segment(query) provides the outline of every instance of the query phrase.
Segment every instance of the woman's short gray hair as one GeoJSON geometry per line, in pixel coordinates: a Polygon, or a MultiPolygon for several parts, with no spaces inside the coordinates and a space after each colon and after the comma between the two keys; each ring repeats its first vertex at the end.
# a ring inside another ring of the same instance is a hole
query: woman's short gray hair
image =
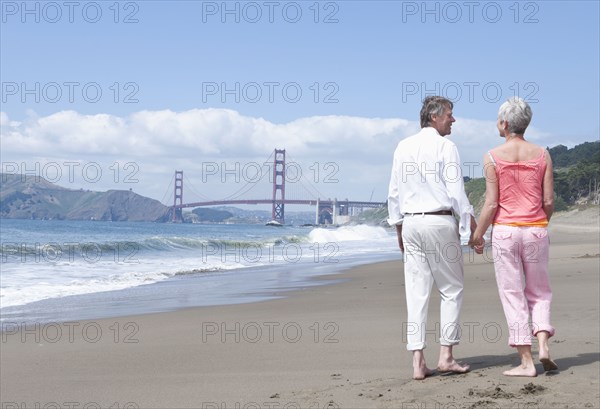
{"type": "Polygon", "coordinates": [[[423,100],[423,104],[422,108],[420,112],[420,123],[422,128],[430,126],[431,120],[431,116],[434,115],[441,116],[444,112],[446,108],[453,109],[453,103],[449,99],[439,96],[428,96],[423,100]]]}
{"type": "Polygon", "coordinates": [[[498,119],[508,122],[508,132],[514,134],[524,134],[532,118],[532,110],[525,100],[519,97],[514,97],[509,99],[503,104],[501,106],[498,113],[498,119]]]}

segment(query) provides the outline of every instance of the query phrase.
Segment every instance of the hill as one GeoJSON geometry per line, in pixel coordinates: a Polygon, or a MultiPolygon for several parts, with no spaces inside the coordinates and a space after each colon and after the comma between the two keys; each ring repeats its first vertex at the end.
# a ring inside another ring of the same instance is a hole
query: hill
{"type": "Polygon", "coordinates": [[[549,149],[553,161],[554,171],[555,193],[557,197],[557,203],[561,208],[557,209],[560,210],[574,204],[600,204],[600,141],[594,142],[587,142],[569,149],[562,145],[549,149]]]}
{"type": "Polygon", "coordinates": [[[228,219],[234,216],[231,212],[223,210],[219,210],[211,208],[206,208],[201,207],[193,209],[191,213],[196,215],[196,222],[221,223],[228,219]]]}
{"type": "MultiPolygon", "coordinates": [[[[547,149],[552,158],[554,172],[555,210],[565,210],[574,205],[591,204],[600,204],[600,141],[586,142],[570,149],[562,145],[547,149]]],[[[471,203],[478,213],[483,204],[485,191],[485,178],[476,178],[465,182],[465,189],[471,203]]]]}
{"type": "Polygon", "coordinates": [[[165,221],[169,208],[156,200],[144,197],[131,191],[117,190],[110,190],[106,192],[100,192],[68,189],[49,182],[41,177],[26,175],[0,173],[1,180],[0,195],[0,218],[29,219],[90,220],[115,221],[165,221]]]}

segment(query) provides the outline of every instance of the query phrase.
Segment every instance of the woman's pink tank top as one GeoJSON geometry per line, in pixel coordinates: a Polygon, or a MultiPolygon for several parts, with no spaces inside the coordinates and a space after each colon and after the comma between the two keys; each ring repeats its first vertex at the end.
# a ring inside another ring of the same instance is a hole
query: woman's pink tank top
{"type": "Polygon", "coordinates": [[[542,185],[546,167],[545,149],[537,159],[527,161],[513,162],[506,161],[496,158],[489,152],[490,157],[495,166],[499,189],[498,208],[495,216],[494,223],[501,224],[528,224],[538,222],[545,222],[547,218],[542,206],[543,202],[543,189],[542,185]]]}

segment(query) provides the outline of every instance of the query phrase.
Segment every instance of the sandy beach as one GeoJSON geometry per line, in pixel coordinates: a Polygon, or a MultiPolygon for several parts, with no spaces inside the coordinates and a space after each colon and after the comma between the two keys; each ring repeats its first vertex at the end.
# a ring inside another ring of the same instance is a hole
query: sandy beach
{"type": "MultiPolygon", "coordinates": [[[[22,330],[8,323],[3,328],[1,347],[0,392],[2,408],[205,408],[210,409],[313,408],[600,408],[600,250],[597,207],[586,211],[558,214],[551,222],[550,276],[554,295],[552,318],[557,333],[551,341],[551,354],[561,370],[545,374],[539,363],[537,378],[507,378],[501,372],[519,363],[516,351],[507,345],[507,329],[497,291],[491,259],[470,253],[465,255],[465,297],[462,315],[462,342],[455,350],[456,358],[471,365],[472,372],[462,375],[436,375],[423,381],[412,381],[411,355],[406,350],[402,334],[406,313],[401,260],[358,267],[338,274],[341,283],[305,288],[285,294],[284,298],[256,303],[213,307],[192,308],[173,312],[85,321],[31,325],[22,330]]],[[[427,363],[434,368],[439,350],[435,330],[439,314],[439,296],[434,292],[430,305],[427,363]]]]}

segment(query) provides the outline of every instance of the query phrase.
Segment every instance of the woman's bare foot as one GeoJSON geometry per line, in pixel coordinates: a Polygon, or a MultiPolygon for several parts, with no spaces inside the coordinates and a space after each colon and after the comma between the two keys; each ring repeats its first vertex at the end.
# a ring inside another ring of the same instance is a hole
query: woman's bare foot
{"type": "Polygon", "coordinates": [[[541,358],[540,356],[540,362],[542,363],[544,371],[549,371],[558,370],[558,365],[552,360],[548,357],[549,358],[541,358]]]}
{"type": "Polygon", "coordinates": [[[517,350],[521,359],[521,364],[517,367],[503,372],[503,375],[508,376],[533,377],[537,376],[537,372],[535,368],[531,354],[531,345],[516,345],[517,350]]]}
{"type": "Polygon", "coordinates": [[[538,376],[537,375],[537,372],[533,364],[534,363],[530,363],[525,366],[523,364],[515,368],[503,372],[503,375],[508,376],[534,377],[538,376]]]}
{"type": "Polygon", "coordinates": [[[558,366],[550,357],[548,343],[548,333],[544,331],[540,331],[537,335],[538,336],[539,352],[539,359],[543,366],[544,371],[548,371],[557,370],[558,366]]]}

